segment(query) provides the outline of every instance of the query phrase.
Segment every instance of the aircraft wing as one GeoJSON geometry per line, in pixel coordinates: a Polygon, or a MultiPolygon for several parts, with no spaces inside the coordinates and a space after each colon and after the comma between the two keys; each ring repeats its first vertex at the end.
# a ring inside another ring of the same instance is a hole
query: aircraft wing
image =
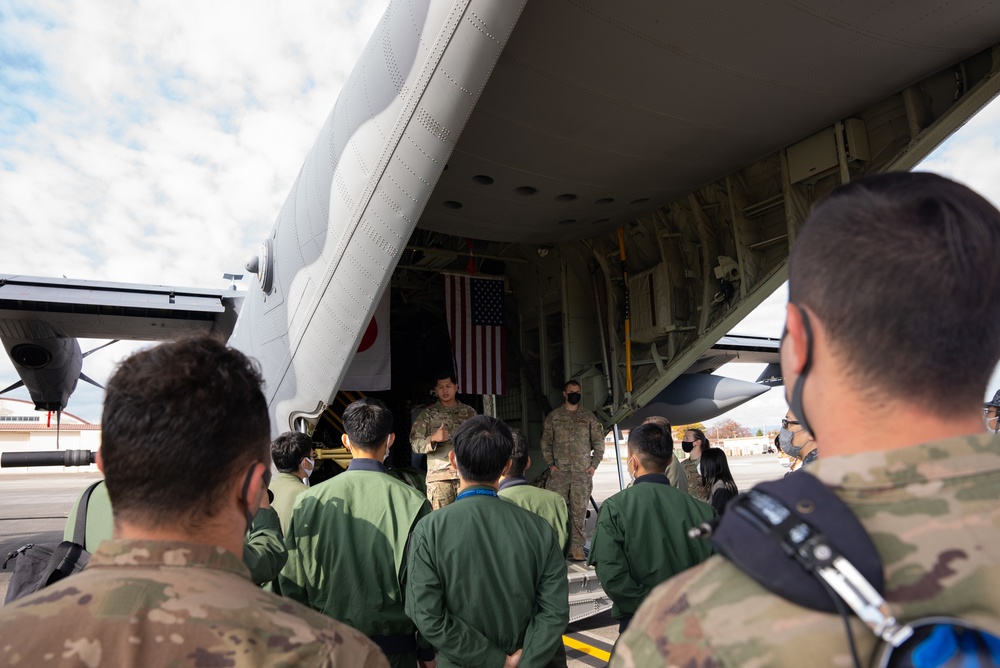
{"type": "Polygon", "coordinates": [[[244,293],[231,290],[218,290],[52,278],[0,275],[0,337],[9,339],[30,338],[36,330],[71,338],[122,339],[152,341],[174,339],[187,334],[210,331],[226,338],[231,334],[244,293]]]}
{"type": "Polygon", "coordinates": [[[0,275],[0,339],[21,380],[1,391],[5,392],[24,385],[39,410],[63,410],[80,379],[93,382],[82,373],[83,357],[78,338],[121,339],[145,341],[170,340],[197,333],[214,333],[227,338],[233,330],[243,293],[231,290],[213,290],[52,278],[0,275]]]}

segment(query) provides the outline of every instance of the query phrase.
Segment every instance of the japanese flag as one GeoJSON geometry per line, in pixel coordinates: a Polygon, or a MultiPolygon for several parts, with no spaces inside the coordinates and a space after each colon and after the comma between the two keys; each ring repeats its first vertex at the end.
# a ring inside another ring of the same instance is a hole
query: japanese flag
{"type": "Polygon", "coordinates": [[[391,386],[391,354],[389,322],[390,318],[390,290],[386,289],[364,334],[355,355],[340,387],[341,390],[365,391],[388,390],[391,386]]]}

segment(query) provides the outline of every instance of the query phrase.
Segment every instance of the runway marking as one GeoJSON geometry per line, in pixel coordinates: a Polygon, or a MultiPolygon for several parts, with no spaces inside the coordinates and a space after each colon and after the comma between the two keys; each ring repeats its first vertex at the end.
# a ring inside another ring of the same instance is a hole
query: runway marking
{"type": "Polygon", "coordinates": [[[564,645],[573,649],[577,650],[595,658],[605,661],[609,661],[611,657],[610,653],[587,644],[565,635],[562,637],[564,645]]]}

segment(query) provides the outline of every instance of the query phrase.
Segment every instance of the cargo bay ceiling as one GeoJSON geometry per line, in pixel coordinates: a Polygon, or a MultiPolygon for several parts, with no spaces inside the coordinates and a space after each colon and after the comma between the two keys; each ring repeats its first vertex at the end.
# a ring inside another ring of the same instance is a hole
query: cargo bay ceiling
{"type": "MultiPolygon", "coordinates": [[[[613,3],[577,0],[529,0],[419,223],[422,228],[451,234],[495,240],[547,243],[595,236],[639,217],[886,99],[947,68],[942,86],[912,99],[911,122],[928,123],[933,115],[922,107],[950,104],[972,75],[956,65],[1000,41],[1000,3],[965,0],[950,3],[855,0],[831,4],[825,0],[750,2],[727,0],[692,3],[622,0],[613,3]]],[[[908,122],[901,107],[898,122],[908,122]]]]}

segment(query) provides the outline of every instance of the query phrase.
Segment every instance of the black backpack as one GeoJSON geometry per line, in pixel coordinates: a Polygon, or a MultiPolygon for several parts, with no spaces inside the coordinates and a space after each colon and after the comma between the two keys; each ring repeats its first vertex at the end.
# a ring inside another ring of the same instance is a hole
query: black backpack
{"type": "Polygon", "coordinates": [[[6,569],[7,563],[12,559],[16,559],[12,575],[5,598],[5,604],[37,591],[83,569],[89,561],[90,553],[85,549],[86,539],[87,510],[91,494],[102,481],[97,481],[88,487],[83,494],[78,507],[74,526],[73,541],[63,541],[57,545],[51,544],[45,545],[29,543],[8,554],[1,568],[6,569]]]}
{"type": "MultiPolygon", "coordinates": [[[[884,572],[882,561],[870,537],[849,507],[815,477],[804,471],[777,481],[763,483],[732,500],[710,538],[713,548],[770,592],[804,607],[823,612],[858,616],[880,641],[868,665],[879,668],[927,668],[1000,666],[1000,638],[965,619],[941,616],[924,618],[901,624],[890,613],[884,598],[884,572]],[[773,567],[789,556],[802,567],[778,569],[773,567]],[[835,527],[828,536],[822,528],[835,527]]],[[[855,667],[861,667],[850,626],[845,623],[845,631],[855,667]]]]}

